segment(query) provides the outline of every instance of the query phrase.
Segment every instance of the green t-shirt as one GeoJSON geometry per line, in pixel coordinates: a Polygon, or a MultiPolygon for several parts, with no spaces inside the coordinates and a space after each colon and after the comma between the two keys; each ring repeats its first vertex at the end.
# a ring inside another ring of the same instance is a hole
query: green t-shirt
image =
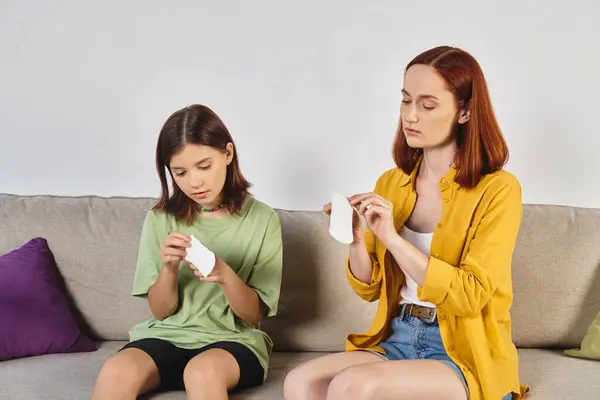
{"type": "MultiPolygon", "coordinates": [[[[170,233],[179,232],[194,236],[232,268],[248,286],[254,289],[264,304],[267,317],[276,314],[279,299],[282,273],[282,242],[279,218],[273,208],[249,196],[238,215],[221,217],[213,220],[200,217],[190,226],[163,212],[149,211],[143,224],[132,295],[145,297],[158,277],[162,264],[160,258],[160,245],[170,233]]],[[[268,335],[260,330],[259,325],[248,325],[234,314],[218,284],[200,281],[184,260],[179,267],[179,306],[175,313],[162,321],[152,318],[133,327],[129,332],[131,341],[147,338],[159,338],[168,341],[181,348],[196,349],[218,341],[233,341],[246,345],[256,354],[267,375],[270,354],[272,350],[272,342],[268,335]]]]}

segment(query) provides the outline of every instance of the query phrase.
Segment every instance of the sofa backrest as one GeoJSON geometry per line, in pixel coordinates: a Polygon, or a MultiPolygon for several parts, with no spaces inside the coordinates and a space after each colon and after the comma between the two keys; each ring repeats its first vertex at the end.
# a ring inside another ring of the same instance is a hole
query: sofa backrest
{"type": "MultiPolygon", "coordinates": [[[[33,237],[40,236],[47,239],[76,310],[82,327],[93,337],[106,340],[127,340],[129,327],[151,316],[146,301],[131,297],[131,291],[141,224],[154,200],[146,198],[128,198],[21,196],[0,194],[0,254],[13,250],[33,237]]],[[[514,343],[521,347],[570,347],[578,345],[595,314],[600,308],[600,210],[555,206],[525,205],[523,222],[513,260],[514,305],[512,310],[514,343]]],[[[377,304],[364,302],[353,293],[346,281],[345,268],[347,248],[330,237],[327,231],[327,218],[322,212],[277,210],[281,220],[284,244],[284,272],[282,294],[278,315],[265,321],[263,326],[274,340],[276,351],[335,351],[343,349],[346,335],[350,332],[362,332],[369,327],[377,304]]]]}

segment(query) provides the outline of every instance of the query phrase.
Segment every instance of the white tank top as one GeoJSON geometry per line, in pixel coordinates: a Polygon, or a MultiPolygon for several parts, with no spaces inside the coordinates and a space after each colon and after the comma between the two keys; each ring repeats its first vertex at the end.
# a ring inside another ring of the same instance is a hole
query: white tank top
{"type": "MultiPolygon", "coordinates": [[[[406,240],[422,252],[428,256],[430,255],[430,250],[433,233],[422,233],[416,232],[405,226],[401,229],[400,235],[406,240]]],[[[401,288],[400,293],[402,297],[400,304],[409,303],[427,307],[435,308],[435,304],[419,300],[417,293],[417,283],[403,270],[405,277],[405,282],[401,288]]]]}

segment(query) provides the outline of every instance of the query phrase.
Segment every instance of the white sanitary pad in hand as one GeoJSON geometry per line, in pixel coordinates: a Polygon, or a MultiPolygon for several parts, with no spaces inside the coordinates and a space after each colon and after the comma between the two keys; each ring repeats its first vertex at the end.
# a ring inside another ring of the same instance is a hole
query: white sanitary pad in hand
{"type": "Polygon", "coordinates": [[[353,230],[352,226],[353,218],[353,208],[348,201],[346,197],[336,193],[332,195],[329,232],[335,239],[344,244],[349,244],[353,242],[353,230]]]}
{"type": "Polygon", "coordinates": [[[216,259],[214,253],[207,248],[198,240],[191,234],[191,247],[187,248],[187,256],[184,258],[200,271],[204,277],[207,277],[212,271],[215,265],[216,259]]]}

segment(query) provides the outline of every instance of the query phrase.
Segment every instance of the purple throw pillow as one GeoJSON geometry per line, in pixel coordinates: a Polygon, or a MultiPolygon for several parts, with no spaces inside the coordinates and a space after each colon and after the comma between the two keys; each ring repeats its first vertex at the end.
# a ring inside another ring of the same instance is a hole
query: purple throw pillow
{"type": "Polygon", "coordinates": [[[11,359],[55,353],[69,353],[94,351],[98,348],[95,343],[82,333],[72,313],[66,296],[62,291],[57,274],[54,258],[45,239],[35,238],[19,248],[0,256],[0,361],[11,359]]]}

